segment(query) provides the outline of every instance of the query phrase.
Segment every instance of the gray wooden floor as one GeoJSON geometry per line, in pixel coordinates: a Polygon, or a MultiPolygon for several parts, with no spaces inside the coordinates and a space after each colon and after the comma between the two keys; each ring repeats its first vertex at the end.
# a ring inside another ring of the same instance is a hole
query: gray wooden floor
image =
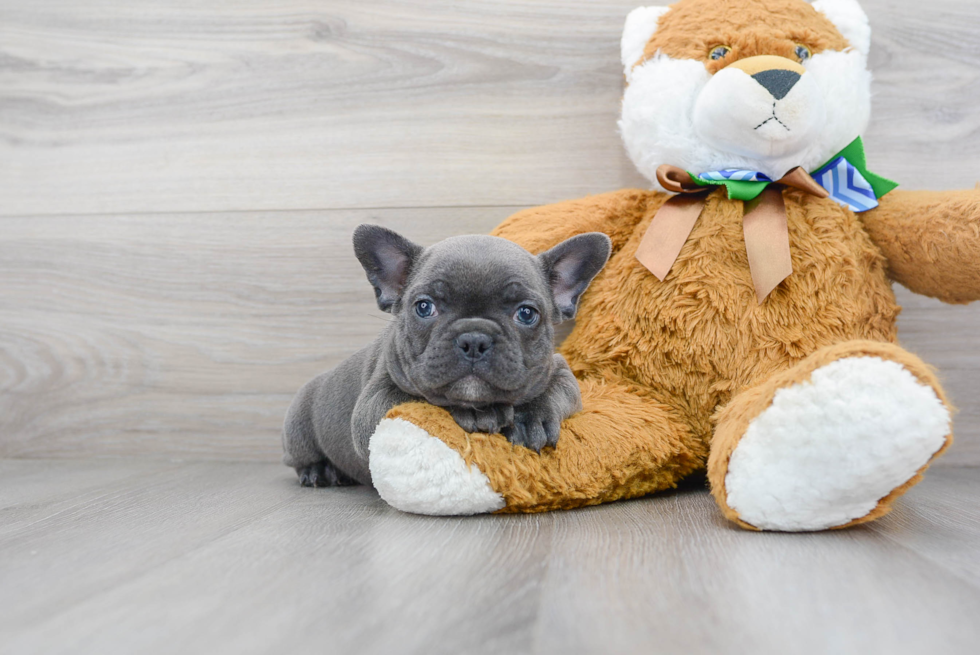
{"type": "Polygon", "coordinates": [[[841,532],[796,535],[744,532],[723,521],[708,494],[700,488],[597,508],[529,516],[489,516],[450,520],[399,514],[366,488],[315,490],[300,488],[285,467],[262,463],[0,460],[0,652],[7,653],[538,653],[861,653],[972,653],[980,647],[980,471],[953,467],[933,471],[890,516],[875,524],[841,532]]]}

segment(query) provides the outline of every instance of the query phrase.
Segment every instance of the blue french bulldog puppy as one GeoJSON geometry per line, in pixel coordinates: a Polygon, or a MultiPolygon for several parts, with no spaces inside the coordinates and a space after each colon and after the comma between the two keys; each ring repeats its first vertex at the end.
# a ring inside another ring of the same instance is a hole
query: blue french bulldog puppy
{"type": "Polygon", "coordinates": [[[426,249],[379,225],[360,225],[353,235],[355,253],[375,290],[378,306],[395,317],[371,344],[301,388],[287,412],[283,431],[284,463],[297,471],[301,484],[314,487],[371,483],[368,461],[368,443],[378,423],[393,406],[418,399],[446,408],[461,427],[470,432],[503,433],[512,443],[538,451],[557,442],[561,421],[582,407],[578,384],[564,359],[554,352],[554,324],[574,317],[580,296],[609,258],[611,243],[601,232],[578,235],[537,256],[504,239],[488,236],[455,236],[426,249]]]}

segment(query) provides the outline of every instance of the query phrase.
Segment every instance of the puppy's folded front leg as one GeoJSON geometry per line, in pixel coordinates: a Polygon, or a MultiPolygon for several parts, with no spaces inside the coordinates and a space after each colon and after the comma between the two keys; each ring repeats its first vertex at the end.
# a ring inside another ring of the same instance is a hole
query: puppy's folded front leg
{"type": "Polygon", "coordinates": [[[351,418],[351,434],[353,447],[356,455],[364,461],[368,461],[370,439],[378,425],[390,409],[400,404],[417,400],[397,387],[388,376],[379,374],[374,377],[360,394],[354,408],[351,418]]]}
{"type": "Polygon", "coordinates": [[[562,356],[555,353],[553,374],[546,389],[539,397],[515,408],[513,425],[505,429],[502,433],[513,444],[523,446],[539,453],[544,446],[555,446],[558,440],[561,422],[582,408],[581,396],[578,382],[562,356]]]}

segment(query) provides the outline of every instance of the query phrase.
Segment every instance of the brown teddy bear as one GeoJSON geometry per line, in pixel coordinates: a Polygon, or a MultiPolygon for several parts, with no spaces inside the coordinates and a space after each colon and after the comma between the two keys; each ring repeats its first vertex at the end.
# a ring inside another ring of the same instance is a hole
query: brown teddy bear
{"type": "Polygon", "coordinates": [[[896,344],[897,303],[889,281],[947,302],[964,303],[980,298],[980,191],[892,191],[894,184],[868,171],[860,138],[870,114],[869,25],[856,0],[683,0],[669,7],[642,7],[629,14],[621,43],[627,86],[619,125],[628,154],[655,190],[624,190],[519,212],[493,232],[538,253],[580,232],[602,231],[613,240],[613,257],[581,300],[576,327],[560,349],[581,383],[584,410],[564,422],[557,447],[538,453],[512,445],[501,435],[466,434],[443,409],[419,403],[393,408],[371,440],[371,470],[382,498],[401,510],[430,514],[540,511],[601,503],[671,488],[693,472],[706,469],[713,494],[725,515],[745,528],[796,531],[845,527],[880,517],[951,442],[950,406],[929,366],[896,344]]]}

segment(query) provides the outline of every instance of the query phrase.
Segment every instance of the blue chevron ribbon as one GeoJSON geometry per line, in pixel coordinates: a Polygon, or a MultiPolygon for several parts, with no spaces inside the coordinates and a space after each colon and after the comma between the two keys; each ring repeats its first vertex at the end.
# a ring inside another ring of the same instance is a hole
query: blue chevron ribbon
{"type": "Polygon", "coordinates": [[[761,172],[737,169],[724,169],[726,170],[715,171],[704,173],[699,176],[702,180],[706,180],[722,182],[727,181],[750,182],[764,182],[771,183],[773,180],[761,172]]]}
{"type": "MultiPolygon", "coordinates": [[[[863,142],[860,136],[811,175],[817,183],[827,190],[831,198],[855,212],[869,211],[879,205],[878,199],[897,187],[897,183],[868,171],[863,142]]],[[[761,172],[738,169],[724,169],[690,176],[699,185],[721,185],[726,186],[730,199],[751,200],[758,196],[773,180],[761,172]]]]}
{"type": "Polygon", "coordinates": [[[850,164],[843,156],[839,156],[814,173],[812,177],[829,192],[831,198],[855,212],[864,212],[876,207],[880,204],[870,184],[856,167],[850,164]]]}

